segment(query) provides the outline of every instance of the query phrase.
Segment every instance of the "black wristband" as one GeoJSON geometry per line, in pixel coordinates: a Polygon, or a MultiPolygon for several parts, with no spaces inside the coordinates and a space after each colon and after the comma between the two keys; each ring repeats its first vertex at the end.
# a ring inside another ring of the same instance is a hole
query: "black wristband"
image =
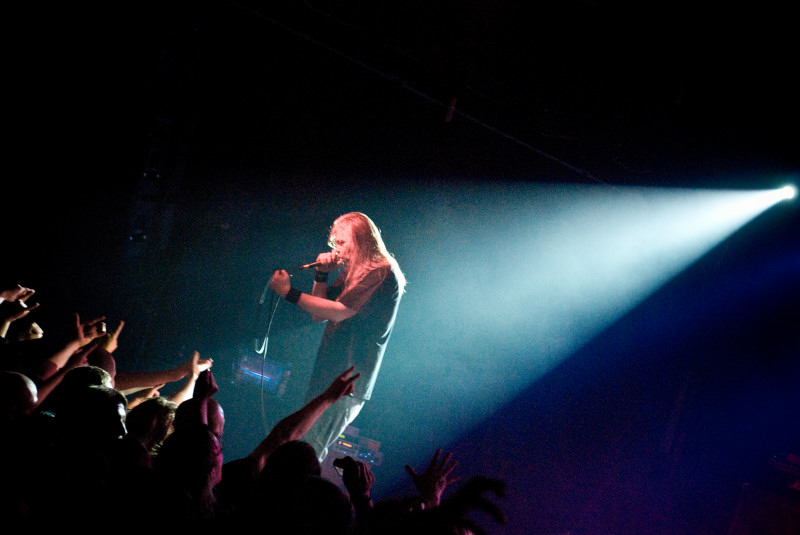
{"type": "Polygon", "coordinates": [[[323,283],[328,281],[329,272],[322,272],[318,270],[315,270],[314,277],[314,281],[317,282],[323,283]]]}
{"type": "Polygon", "coordinates": [[[301,292],[291,286],[287,294],[283,298],[288,302],[296,305],[300,298],[301,292]]]}

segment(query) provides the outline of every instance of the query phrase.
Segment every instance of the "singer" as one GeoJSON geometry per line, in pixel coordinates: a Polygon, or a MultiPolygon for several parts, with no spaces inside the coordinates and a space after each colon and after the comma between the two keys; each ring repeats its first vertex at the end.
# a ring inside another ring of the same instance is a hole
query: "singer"
{"type": "Polygon", "coordinates": [[[275,270],[269,284],[270,288],[287,301],[308,312],[314,322],[327,322],[322,336],[310,382],[307,397],[315,395],[322,391],[345,369],[354,365],[361,376],[355,383],[353,394],[339,400],[321,416],[303,438],[313,446],[321,463],[327,455],[329,448],[349,424],[353,422],[372,394],[387,344],[392,332],[400,300],[405,291],[406,279],[393,255],[386,248],[379,229],[369,217],[359,212],[351,212],[338,217],[331,226],[328,242],[332,252],[319,253],[316,262],[301,268],[315,266],[314,284],[311,293],[303,293],[292,287],[289,273],[285,270],[275,270]],[[329,280],[330,275],[338,269],[338,275],[329,280]]]}

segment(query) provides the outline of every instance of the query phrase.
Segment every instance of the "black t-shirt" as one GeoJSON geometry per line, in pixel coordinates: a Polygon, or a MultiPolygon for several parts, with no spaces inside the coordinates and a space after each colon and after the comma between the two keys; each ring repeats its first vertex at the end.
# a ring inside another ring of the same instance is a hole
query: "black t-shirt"
{"type": "Polygon", "coordinates": [[[392,332],[401,296],[395,275],[388,264],[369,271],[359,282],[346,292],[341,292],[342,283],[339,277],[329,287],[329,297],[340,293],[335,299],[356,312],[355,316],[339,322],[328,321],[320,343],[307,397],[311,399],[322,392],[352,364],[361,375],[355,383],[354,397],[367,401],[371,396],[386,347],[392,332]]]}

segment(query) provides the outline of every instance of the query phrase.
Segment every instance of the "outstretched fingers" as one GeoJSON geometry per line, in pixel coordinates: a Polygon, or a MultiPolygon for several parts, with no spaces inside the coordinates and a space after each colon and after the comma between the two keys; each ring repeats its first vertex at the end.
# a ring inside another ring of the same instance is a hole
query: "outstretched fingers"
{"type": "Polygon", "coordinates": [[[360,372],[351,375],[355,369],[355,366],[351,366],[331,383],[324,393],[325,396],[331,398],[335,401],[354,392],[354,383],[360,376],[360,372]]]}

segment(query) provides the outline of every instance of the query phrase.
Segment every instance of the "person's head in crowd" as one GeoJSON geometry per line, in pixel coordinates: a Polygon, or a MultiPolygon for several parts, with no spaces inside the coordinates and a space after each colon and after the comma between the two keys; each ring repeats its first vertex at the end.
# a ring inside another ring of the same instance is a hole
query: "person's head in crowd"
{"type": "Polygon", "coordinates": [[[147,399],[129,410],[127,414],[126,423],[128,434],[140,441],[152,455],[157,454],[160,447],[172,431],[176,411],[179,405],[162,396],[156,396],[147,399]]]}
{"type": "Polygon", "coordinates": [[[38,390],[33,380],[21,373],[13,371],[5,371],[0,371],[0,411],[5,424],[16,422],[32,413],[36,407],[38,400],[38,390]]]}
{"type": "Polygon", "coordinates": [[[126,435],[127,431],[125,423],[127,411],[127,400],[121,392],[111,387],[99,385],[90,385],[82,388],[77,387],[71,390],[60,400],[56,415],[56,421],[64,436],[70,437],[79,441],[100,444],[120,439],[126,435]]]}
{"type": "Polygon", "coordinates": [[[277,485],[287,484],[301,479],[308,475],[321,476],[321,467],[314,449],[309,443],[302,440],[293,440],[285,443],[276,448],[267,459],[265,466],[260,475],[260,480],[263,488],[273,488],[277,485]]]}
{"type": "Polygon", "coordinates": [[[90,364],[85,366],[78,366],[67,371],[61,381],[59,387],[63,385],[66,388],[90,386],[100,386],[113,387],[113,380],[111,375],[105,368],[90,364]]]}
{"type": "Polygon", "coordinates": [[[288,492],[284,516],[287,522],[286,528],[305,535],[350,535],[355,528],[355,517],[353,507],[347,494],[338,485],[320,475],[307,475],[291,486],[288,492]]]}
{"type": "Polygon", "coordinates": [[[187,496],[190,502],[189,506],[190,514],[200,518],[211,518],[215,516],[216,500],[214,488],[222,479],[222,467],[224,460],[221,445],[216,437],[205,424],[196,423],[191,425],[176,427],[163,443],[158,454],[153,460],[153,467],[166,483],[187,496]]]}
{"type": "Polygon", "coordinates": [[[176,429],[179,428],[192,426],[199,423],[206,424],[220,439],[223,433],[225,420],[223,407],[217,401],[212,398],[205,399],[191,398],[179,404],[176,410],[174,425],[176,429]],[[202,421],[205,413],[206,421],[202,421]],[[201,408],[205,404],[205,409],[201,408]]]}
{"type": "Polygon", "coordinates": [[[217,436],[218,440],[222,441],[224,433],[225,421],[224,411],[220,403],[216,400],[210,397],[207,401],[207,424],[210,430],[217,436]]]}
{"type": "Polygon", "coordinates": [[[110,374],[102,368],[96,366],[89,365],[85,366],[78,366],[67,371],[64,375],[60,382],[53,390],[48,397],[44,399],[39,407],[39,410],[57,413],[60,405],[70,398],[75,391],[84,389],[90,386],[101,386],[112,388],[112,380],[110,374]]]}
{"type": "Polygon", "coordinates": [[[116,365],[115,359],[111,353],[98,344],[97,347],[93,347],[87,357],[88,364],[102,369],[107,372],[110,378],[110,386],[115,387],[116,365]]]}

